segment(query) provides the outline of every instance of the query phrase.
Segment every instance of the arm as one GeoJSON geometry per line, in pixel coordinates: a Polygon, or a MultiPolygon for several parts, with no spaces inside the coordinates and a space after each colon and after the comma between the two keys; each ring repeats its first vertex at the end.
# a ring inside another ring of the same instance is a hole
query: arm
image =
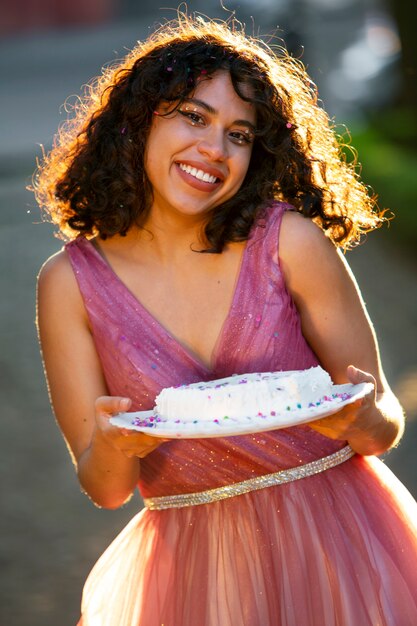
{"type": "Polygon", "coordinates": [[[97,505],[111,508],[121,506],[132,494],[138,481],[140,469],[138,456],[145,456],[159,445],[161,441],[133,431],[123,431],[110,425],[108,420],[111,415],[129,408],[130,400],[126,398],[109,397],[99,360],[90,331],[87,316],[75,278],[66,253],[61,252],[50,259],[41,270],[38,282],[38,327],[45,370],[52,407],[75,464],[81,486],[97,505]]]}
{"type": "Polygon", "coordinates": [[[404,420],[402,409],[388,385],[382,369],[376,337],[354,278],[344,258],[313,222],[295,213],[286,213],[283,218],[280,241],[280,259],[287,286],[293,298],[300,315],[303,334],[317,356],[324,369],[328,371],[335,383],[355,382],[374,382],[375,391],[360,401],[343,409],[335,415],[310,423],[311,427],[331,438],[347,440],[354,450],[363,455],[381,454],[398,442],[403,432],[404,420]]]}

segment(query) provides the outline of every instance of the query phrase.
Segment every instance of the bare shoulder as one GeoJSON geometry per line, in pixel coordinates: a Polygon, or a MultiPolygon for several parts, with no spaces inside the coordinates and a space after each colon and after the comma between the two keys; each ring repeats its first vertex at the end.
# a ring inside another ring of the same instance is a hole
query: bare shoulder
{"type": "Polygon", "coordinates": [[[51,256],[41,267],[38,277],[38,303],[41,308],[45,307],[57,311],[65,308],[66,314],[70,313],[70,308],[75,308],[84,314],[84,309],[80,292],[78,286],[68,255],[64,249],[51,256]]]}
{"type": "Polygon", "coordinates": [[[296,291],[300,288],[308,288],[315,289],[325,281],[328,285],[336,283],[340,280],[344,281],[347,277],[352,278],[350,271],[342,254],[333,243],[312,220],[294,212],[287,212],[283,217],[279,245],[279,255],[285,278],[290,289],[296,291]]]}
{"type": "Polygon", "coordinates": [[[38,276],[38,282],[43,285],[49,285],[62,280],[69,280],[71,277],[72,271],[69,259],[64,248],[50,257],[43,263],[38,276]]]}
{"type": "Polygon", "coordinates": [[[335,246],[324,233],[322,229],[314,223],[311,219],[293,211],[288,211],[283,215],[280,236],[280,253],[305,258],[316,253],[321,250],[328,253],[333,254],[338,251],[335,246]]]}

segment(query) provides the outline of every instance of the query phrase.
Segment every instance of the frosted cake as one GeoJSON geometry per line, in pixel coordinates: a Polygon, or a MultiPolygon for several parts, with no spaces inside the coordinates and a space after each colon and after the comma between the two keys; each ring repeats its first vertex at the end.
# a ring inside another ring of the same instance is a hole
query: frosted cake
{"type": "Polygon", "coordinates": [[[297,371],[257,373],[238,375],[206,382],[201,382],[163,389],[157,397],[154,412],[157,421],[194,422],[206,422],[229,419],[236,421],[253,416],[265,417],[272,416],[285,412],[318,405],[323,401],[331,401],[333,384],[329,374],[319,366],[307,370],[297,371]]]}

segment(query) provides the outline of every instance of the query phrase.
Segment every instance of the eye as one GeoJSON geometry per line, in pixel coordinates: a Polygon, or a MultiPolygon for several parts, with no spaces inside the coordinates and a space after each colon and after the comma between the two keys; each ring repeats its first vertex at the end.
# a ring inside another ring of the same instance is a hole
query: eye
{"type": "Polygon", "coordinates": [[[202,125],[204,124],[204,117],[195,111],[193,111],[186,109],[178,109],[178,113],[187,118],[193,126],[202,125]]]}
{"type": "Polygon", "coordinates": [[[253,134],[248,130],[245,131],[232,131],[229,135],[231,139],[233,142],[238,144],[239,145],[248,145],[252,144],[254,140],[253,134]]]}

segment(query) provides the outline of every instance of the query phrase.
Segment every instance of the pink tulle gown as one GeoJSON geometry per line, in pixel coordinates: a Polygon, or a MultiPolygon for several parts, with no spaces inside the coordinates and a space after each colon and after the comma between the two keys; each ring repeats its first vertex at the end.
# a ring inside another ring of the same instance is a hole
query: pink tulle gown
{"type": "MultiPolygon", "coordinates": [[[[409,493],[379,459],[357,456],[317,475],[208,504],[155,511],[144,509],[133,519],[98,560],[84,587],[81,626],[417,626],[417,508],[409,493]]],[[[66,245],[86,306],[110,394],[132,397],[132,410],[149,410],[162,387],[250,372],[301,369],[316,365],[318,360],[302,336],[298,314],[284,284],[276,252],[281,218],[286,206],[278,203],[267,209],[257,221],[246,246],[231,308],[221,333],[210,370],[174,338],[131,294],[90,241],[80,238],[66,245]]],[[[209,439],[171,440],[141,461],[140,493],[145,497],[198,492],[308,463],[339,450],[346,444],[326,438],[305,425],[261,434],[209,439]]]]}

